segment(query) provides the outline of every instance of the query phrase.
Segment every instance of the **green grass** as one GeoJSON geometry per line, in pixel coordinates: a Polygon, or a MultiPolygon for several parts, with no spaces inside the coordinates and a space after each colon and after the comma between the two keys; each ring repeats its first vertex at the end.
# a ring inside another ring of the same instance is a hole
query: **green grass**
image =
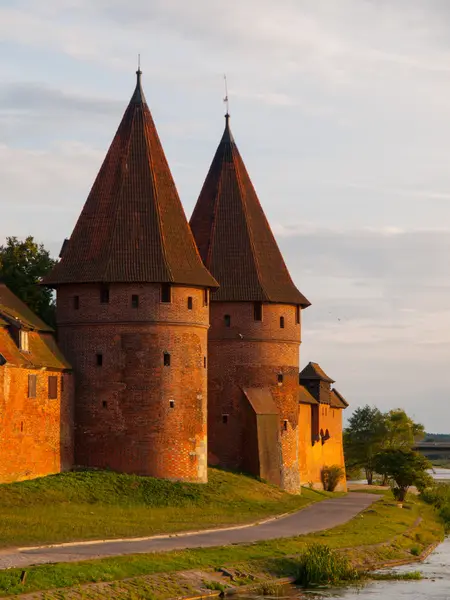
{"type": "Polygon", "coordinates": [[[435,540],[442,539],[443,530],[433,508],[411,496],[408,509],[399,509],[392,497],[387,494],[383,499],[344,525],[322,533],[244,545],[161,553],[143,554],[72,563],[45,565],[27,568],[27,577],[24,585],[19,584],[21,569],[12,569],[0,572],[0,596],[76,586],[96,582],[107,582],[158,574],[168,574],[191,569],[217,569],[229,565],[243,573],[252,574],[264,573],[273,577],[295,576],[298,570],[299,556],[311,543],[323,543],[333,549],[341,549],[355,567],[364,570],[392,559],[411,559],[410,548],[419,546],[422,550],[435,540]],[[423,519],[418,525],[414,526],[419,516],[423,519]]]}
{"type": "Polygon", "coordinates": [[[264,483],[252,478],[215,469],[210,469],[208,484],[174,483],[158,479],[100,471],[83,471],[60,474],[18,483],[0,485],[0,547],[34,545],[92,539],[101,539],[142,536],[249,522],[265,517],[298,509],[312,502],[323,499],[326,493],[307,490],[300,496],[285,493],[275,486],[264,483]]]}
{"type": "Polygon", "coordinates": [[[400,581],[421,580],[423,577],[420,571],[414,571],[410,572],[398,572],[376,573],[369,574],[369,578],[373,580],[378,580],[387,581],[389,580],[400,581]]]}

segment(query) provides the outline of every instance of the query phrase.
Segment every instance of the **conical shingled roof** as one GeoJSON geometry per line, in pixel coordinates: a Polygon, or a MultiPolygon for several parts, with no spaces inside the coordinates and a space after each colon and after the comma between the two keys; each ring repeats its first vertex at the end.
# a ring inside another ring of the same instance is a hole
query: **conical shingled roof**
{"type": "Polygon", "coordinates": [[[217,288],[217,283],[202,263],[177,192],[169,167],[141,86],[141,74],[140,69],[137,73],[137,85],[70,239],[65,247],[60,261],[44,281],[46,285],[56,286],[67,283],[107,282],[164,282],[217,288]]]}
{"type": "Polygon", "coordinates": [[[310,305],[309,301],[302,295],[293,283],[239,152],[229,128],[229,115],[226,115],[226,126],[191,218],[190,223],[200,254],[206,266],[219,283],[220,287],[211,299],[217,301],[257,301],[296,304],[304,308],[310,305]]]}

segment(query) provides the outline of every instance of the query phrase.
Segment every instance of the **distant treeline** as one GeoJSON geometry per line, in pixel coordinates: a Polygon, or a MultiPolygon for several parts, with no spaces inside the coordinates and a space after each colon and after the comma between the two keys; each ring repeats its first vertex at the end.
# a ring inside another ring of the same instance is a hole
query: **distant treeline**
{"type": "Polygon", "coordinates": [[[449,442],[450,440],[450,434],[427,433],[426,434],[425,432],[425,436],[423,440],[425,442],[449,442]]]}

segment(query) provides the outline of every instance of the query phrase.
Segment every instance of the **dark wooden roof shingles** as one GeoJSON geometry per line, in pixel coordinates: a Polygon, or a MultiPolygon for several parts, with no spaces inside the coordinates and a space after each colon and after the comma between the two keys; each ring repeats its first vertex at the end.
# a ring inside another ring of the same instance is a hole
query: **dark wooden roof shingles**
{"type": "Polygon", "coordinates": [[[64,283],[115,282],[144,282],[149,283],[166,282],[203,287],[218,288],[217,283],[203,264],[188,224],[149,109],[142,90],[139,71],[137,85],[63,255],[60,261],[43,283],[55,287],[64,283]]]}
{"type": "Polygon", "coordinates": [[[297,304],[305,308],[310,304],[293,283],[230,130],[229,125],[229,118],[227,114],[225,130],[214,157],[190,221],[191,227],[201,255],[206,266],[219,283],[220,287],[211,300],[222,301],[255,301],[297,304]]]}

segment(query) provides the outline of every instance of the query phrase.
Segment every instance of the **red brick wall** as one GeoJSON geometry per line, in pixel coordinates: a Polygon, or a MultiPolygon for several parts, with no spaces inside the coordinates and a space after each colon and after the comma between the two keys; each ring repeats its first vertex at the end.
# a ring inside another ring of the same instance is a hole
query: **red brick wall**
{"type": "Polygon", "coordinates": [[[87,284],[79,286],[61,286],[57,295],[58,338],[60,346],[73,367],[76,379],[75,440],[75,464],[179,480],[205,482],[207,478],[206,462],[207,450],[206,412],[207,394],[207,369],[204,362],[207,355],[207,334],[209,319],[209,306],[204,306],[202,289],[172,286],[172,303],[160,302],[160,284],[115,284],[110,286],[110,300],[108,304],[100,304],[100,286],[87,284]],[[139,295],[139,308],[133,308],[131,304],[132,295],[139,295]],[[164,352],[170,353],[170,368],[163,364],[164,352]],[[96,354],[102,354],[103,366],[96,366],[96,354]],[[79,295],[79,310],[74,309],[73,296],[79,295]],[[193,298],[193,309],[188,311],[188,296],[193,298]]]}
{"type": "Polygon", "coordinates": [[[253,303],[227,303],[211,302],[211,327],[209,337],[208,426],[209,435],[210,461],[236,470],[252,462],[245,454],[250,444],[248,437],[250,433],[245,427],[244,397],[241,391],[242,387],[270,387],[279,412],[279,419],[282,460],[281,487],[291,491],[299,491],[300,485],[298,462],[298,393],[300,325],[296,323],[296,306],[269,304],[263,305],[263,321],[254,321],[253,303]],[[231,316],[231,327],[225,327],[224,315],[231,316]],[[229,414],[227,425],[222,422],[222,414],[229,414]],[[283,373],[283,383],[279,385],[277,379],[279,373],[283,373]],[[280,316],[284,316],[285,328],[280,328],[280,316]],[[288,421],[286,431],[284,427],[284,420],[288,421]]]}
{"type": "Polygon", "coordinates": [[[71,374],[44,370],[30,370],[4,365],[0,369],[0,483],[29,479],[71,469],[73,462],[73,383],[71,374]],[[58,380],[58,399],[48,399],[48,375],[56,376],[58,380]],[[36,398],[28,398],[28,374],[37,375],[37,391],[36,398]],[[61,392],[61,378],[65,380],[61,392]]]}

